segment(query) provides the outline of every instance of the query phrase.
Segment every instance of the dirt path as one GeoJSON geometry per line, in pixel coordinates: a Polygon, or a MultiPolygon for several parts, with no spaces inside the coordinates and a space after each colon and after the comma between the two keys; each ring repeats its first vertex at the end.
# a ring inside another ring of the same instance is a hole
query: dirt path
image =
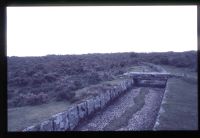
{"type": "Polygon", "coordinates": [[[143,88],[139,87],[141,88],[134,88],[115,101],[109,106],[105,109],[96,113],[93,117],[81,123],[75,130],[76,131],[113,131],[134,130],[152,130],[160,107],[160,105],[164,91],[164,89],[152,88],[143,88]]]}

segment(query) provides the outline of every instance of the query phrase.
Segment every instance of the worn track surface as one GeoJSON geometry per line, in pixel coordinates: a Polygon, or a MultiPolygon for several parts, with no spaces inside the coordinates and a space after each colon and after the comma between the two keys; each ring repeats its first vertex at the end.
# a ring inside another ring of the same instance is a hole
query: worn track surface
{"type": "Polygon", "coordinates": [[[86,120],[79,124],[75,131],[123,131],[144,130],[152,130],[158,113],[164,92],[164,89],[158,88],[139,87],[141,88],[133,88],[117,99],[107,107],[103,110],[100,111],[96,113],[90,118],[86,120]]]}

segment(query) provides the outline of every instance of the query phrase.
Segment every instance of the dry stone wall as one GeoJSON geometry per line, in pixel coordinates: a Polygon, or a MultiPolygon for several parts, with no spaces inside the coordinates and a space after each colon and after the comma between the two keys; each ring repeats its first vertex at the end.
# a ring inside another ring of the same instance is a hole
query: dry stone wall
{"type": "Polygon", "coordinates": [[[113,86],[107,87],[105,91],[100,91],[96,96],[88,97],[87,99],[83,99],[81,102],[74,105],[72,107],[65,111],[52,116],[52,117],[45,121],[32,126],[28,127],[23,130],[24,132],[29,131],[68,131],[68,130],[72,131],[78,125],[80,121],[86,118],[91,115],[95,112],[101,109],[102,109],[113,100],[119,96],[119,95],[124,93],[127,90],[132,87],[134,83],[133,79],[129,78],[123,78],[125,79],[119,81],[118,83],[113,86]]]}
{"type": "Polygon", "coordinates": [[[135,73],[132,72],[124,74],[124,79],[119,80],[113,85],[101,85],[99,86],[103,88],[103,90],[91,88],[87,89],[87,91],[90,91],[96,93],[92,96],[86,98],[75,104],[67,110],[65,111],[52,116],[52,117],[45,121],[29,127],[26,128],[22,131],[71,131],[83,120],[90,117],[91,115],[99,110],[103,109],[106,106],[113,100],[115,99],[125,92],[130,88],[134,86],[163,87],[167,86],[166,85],[167,79],[174,76],[168,73],[140,73],[135,73]]]}

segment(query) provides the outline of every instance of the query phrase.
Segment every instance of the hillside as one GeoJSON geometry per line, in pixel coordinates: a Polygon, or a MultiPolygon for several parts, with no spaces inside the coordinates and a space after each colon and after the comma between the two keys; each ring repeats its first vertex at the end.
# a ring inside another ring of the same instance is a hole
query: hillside
{"type": "Polygon", "coordinates": [[[129,68],[139,64],[144,61],[154,63],[156,64],[169,65],[177,67],[187,68],[192,71],[197,71],[197,55],[195,51],[189,51],[185,52],[176,53],[178,52],[154,53],[136,53],[132,52],[128,53],[98,54],[72,55],[50,55],[39,57],[8,57],[8,107],[17,107],[29,105],[39,105],[44,103],[48,103],[56,101],[65,101],[73,103],[79,99],[74,99],[75,95],[74,91],[92,85],[97,84],[101,82],[115,79],[118,75],[122,74],[128,70],[129,68]]]}

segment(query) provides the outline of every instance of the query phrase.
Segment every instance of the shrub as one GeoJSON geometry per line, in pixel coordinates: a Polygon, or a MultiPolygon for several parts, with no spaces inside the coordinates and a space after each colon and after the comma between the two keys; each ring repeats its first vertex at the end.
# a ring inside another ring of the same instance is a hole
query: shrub
{"type": "Polygon", "coordinates": [[[29,81],[27,79],[20,77],[16,77],[12,79],[9,79],[8,83],[9,81],[9,85],[18,86],[23,87],[28,85],[29,81]]]}
{"type": "Polygon", "coordinates": [[[101,80],[98,73],[96,72],[92,72],[88,74],[88,83],[91,84],[95,84],[101,81],[101,80]]]}
{"type": "Polygon", "coordinates": [[[48,101],[48,95],[42,92],[37,95],[33,94],[34,93],[29,93],[29,94],[25,96],[25,101],[26,101],[28,105],[37,105],[45,103],[48,101]]]}
{"type": "Polygon", "coordinates": [[[65,92],[67,91],[59,91],[58,93],[57,91],[56,100],[58,101],[67,100],[68,101],[72,101],[75,96],[75,93],[71,91],[65,92]]]}
{"type": "Polygon", "coordinates": [[[46,74],[45,76],[44,74],[44,79],[48,82],[52,82],[56,80],[56,76],[55,78],[54,74],[46,74]]]}
{"type": "Polygon", "coordinates": [[[32,93],[25,94],[27,95],[23,94],[18,94],[20,95],[16,97],[9,101],[9,105],[12,106],[18,106],[33,105],[37,105],[45,103],[48,101],[48,95],[42,92],[37,95],[32,93]]]}

